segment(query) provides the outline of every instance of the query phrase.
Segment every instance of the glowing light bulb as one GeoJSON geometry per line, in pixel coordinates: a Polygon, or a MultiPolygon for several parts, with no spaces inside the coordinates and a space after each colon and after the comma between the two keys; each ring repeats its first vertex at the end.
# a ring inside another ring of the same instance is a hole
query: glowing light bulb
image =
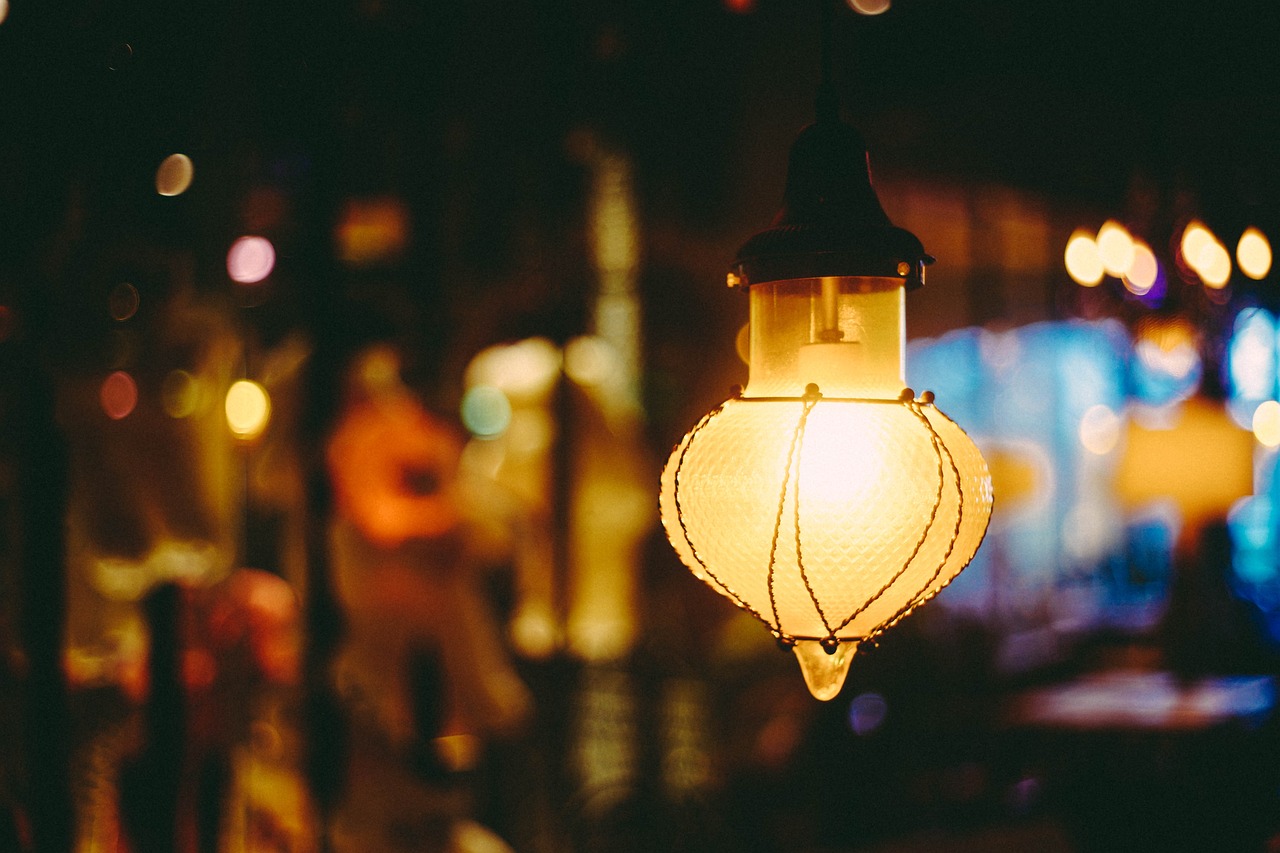
{"type": "Polygon", "coordinates": [[[269,421],[271,406],[269,396],[262,386],[250,380],[238,380],[231,386],[226,395],[224,407],[228,427],[235,436],[242,439],[252,439],[261,434],[269,421]]]}
{"type": "Polygon", "coordinates": [[[1097,242],[1099,257],[1104,269],[1108,274],[1118,277],[1126,275],[1132,267],[1134,260],[1134,242],[1128,231],[1121,225],[1113,220],[1109,220],[1100,227],[1097,237],[1097,242]]]}
{"type": "Polygon", "coordinates": [[[1280,446],[1280,403],[1275,400],[1267,400],[1260,404],[1254,412],[1252,420],[1252,428],[1255,436],[1262,445],[1271,448],[1280,446]]]}
{"type": "Polygon", "coordinates": [[[1255,227],[1249,227],[1242,235],[1238,243],[1236,254],[1237,262],[1242,272],[1250,278],[1257,280],[1265,278],[1270,269],[1272,261],[1272,254],[1269,242],[1264,234],[1255,227]]]}
{"type": "Polygon", "coordinates": [[[1096,286],[1103,280],[1105,273],[1096,242],[1093,237],[1083,230],[1076,230],[1068,241],[1064,255],[1067,272],[1076,283],[1088,287],[1096,286]]]}
{"type": "Polygon", "coordinates": [[[262,281],[273,271],[276,256],[274,248],[268,239],[258,236],[243,236],[236,240],[229,249],[226,261],[227,273],[234,281],[244,284],[250,284],[262,281]]]}

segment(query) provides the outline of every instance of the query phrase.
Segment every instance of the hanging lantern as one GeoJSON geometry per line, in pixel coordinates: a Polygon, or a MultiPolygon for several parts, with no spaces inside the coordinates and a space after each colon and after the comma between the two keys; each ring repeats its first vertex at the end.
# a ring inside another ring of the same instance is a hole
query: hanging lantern
{"type": "Polygon", "coordinates": [[[931,392],[916,396],[904,383],[905,291],[922,285],[925,265],[932,262],[915,236],[890,224],[872,188],[864,145],[856,132],[838,119],[834,98],[820,90],[818,121],[804,130],[792,148],[783,208],[771,226],[743,245],[728,277],[730,286],[748,289],[750,319],[749,383],[698,422],[672,452],[662,476],[660,504],[664,528],[679,557],[698,577],[764,623],[783,647],[793,649],[812,694],[825,701],[839,693],[857,645],[877,636],[941,590],[971,561],[986,531],[993,503],[990,474],[980,452],[964,432],[934,406],[931,392]]]}

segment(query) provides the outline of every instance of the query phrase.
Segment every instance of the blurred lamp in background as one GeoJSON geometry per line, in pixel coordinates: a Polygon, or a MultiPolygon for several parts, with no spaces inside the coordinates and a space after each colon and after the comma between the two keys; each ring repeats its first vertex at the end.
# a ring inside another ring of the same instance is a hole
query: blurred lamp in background
{"type": "Polygon", "coordinates": [[[904,389],[905,290],[921,286],[928,257],[917,237],[890,224],[871,185],[865,147],[858,133],[840,121],[835,99],[825,83],[819,95],[817,121],[802,132],[791,151],[784,205],[772,227],[752,237],[741,249],[728,277],[729,285],[749,290],[749,383],[702,419],[673,450],[662,476],[660,504],[664,528],[680,559],[702,580],[767,625],[782,647],[794,650],[813,696],[827,701],[839,693],[857,645],[880,634],[940,591],[971,561],[986,531],[993,500],[989,470],[972,440],[933,405],[933,395],[904,389]]]}

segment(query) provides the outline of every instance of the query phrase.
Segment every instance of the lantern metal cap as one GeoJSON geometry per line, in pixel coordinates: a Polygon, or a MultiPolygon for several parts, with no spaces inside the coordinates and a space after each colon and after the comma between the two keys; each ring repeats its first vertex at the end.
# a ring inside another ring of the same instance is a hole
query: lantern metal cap
{"type": "Polygon", "coordinates": [[[857,130],[839,120],[833,107],[823,110],[821,101],[817,121],[802,130],[791,149],[783,204],[770,227],[754,235],[743,245],[731,267],[731,281],[745,286],[778,280],[838,276],[903,277],[907,289],[915,289],[924,283],[924,267],[934,261],[914,234],[891,224],[872,186],[866,146],[857,130]]]}

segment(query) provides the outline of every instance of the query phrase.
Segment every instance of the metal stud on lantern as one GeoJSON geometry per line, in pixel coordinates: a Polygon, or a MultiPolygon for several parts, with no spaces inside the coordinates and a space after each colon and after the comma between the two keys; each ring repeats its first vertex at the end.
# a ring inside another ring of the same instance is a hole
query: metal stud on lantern
{"type": "Polygon", "coordinates": [[[784,203],[772,226],[746,241],[727,276],[730,286],[746,289],[750,298],[749,383],[700,420],[674,449],[662,474],[660,504],[663,525],[675,551],[696,576],[764,623],[783,647],[794,651],[812,695],[826,701],[839,693],[858,645],[882,633],[939,592],[970,562],[985,534],[994,502],[989,471],[978,449],[961,428],[934,406],[932,393],[918,395],[904,387],[905,291],[922,285],[929,258],[916,236],[891,224],[872,188],[865,146],[857,132],[841,122],[829,81],[829,22],[824,22],[824,73],[815,123],[803,130],[792,147],[784,203]]]}

